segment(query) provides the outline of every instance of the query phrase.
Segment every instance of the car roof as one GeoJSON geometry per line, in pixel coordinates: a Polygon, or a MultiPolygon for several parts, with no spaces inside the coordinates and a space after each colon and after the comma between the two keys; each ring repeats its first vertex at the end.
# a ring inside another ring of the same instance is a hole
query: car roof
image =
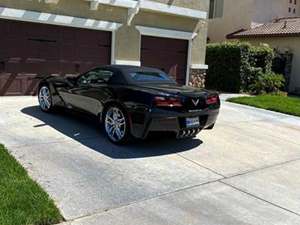
{"type": "Polygon", "coordinates": [[[125,65],[108,65],[104,67],[108,68],[115,69],[119,70],[123,72],[126,72],[134,70],[143,71],[160,71],[160,70],[155,68],[142,66],[125,65]]]}
{"type": "Polygon", "coordinates": [[[119,83],[136,84],[137,82],[132,79],[130,75],[131,73],[140,72],[150,72],[161,73],[162,71],[158,69],[150,67],[139,66],[125,65],[108,65],[104,66],[97,67],[99,68],[112,70],[116,72],[114,77],[113,78],[112,82],[115,83],[119,83]]]}

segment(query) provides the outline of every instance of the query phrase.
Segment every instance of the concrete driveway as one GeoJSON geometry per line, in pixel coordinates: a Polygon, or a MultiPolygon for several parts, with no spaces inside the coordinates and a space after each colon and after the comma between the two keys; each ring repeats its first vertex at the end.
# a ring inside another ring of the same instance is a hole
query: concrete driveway
{"type": "Polygon", "coordinates": [[[290,116],[223,102],[220,118],[214,130],[204,131],[195,140],[169,140],[159,137],[142,142],[137,142],[125,147],[120,147],[110,144],[95,122],[87,118],[66,113],[46,114],[39,111],[36,98],[28,97],[2,97],[0,101],[0,141],[6,145],[12,153],[28,170],[31,176],[38,181],[56,202],[67,222],[73,225],[153,225],[293,225],[300,224],[300,119],[290,116]]]}

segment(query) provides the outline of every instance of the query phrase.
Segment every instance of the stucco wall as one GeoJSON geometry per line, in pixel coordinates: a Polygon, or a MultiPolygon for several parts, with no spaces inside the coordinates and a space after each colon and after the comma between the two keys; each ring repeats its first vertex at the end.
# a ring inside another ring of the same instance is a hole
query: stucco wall
{"type": "Polygon", "coordinates": [[[255,0],[224,0],[224,12],[222,18],[218,18],[210,19],[209,22],[208,32],[208,36],[211,42],[217,42],[226,40],[226,35],[230,33],[234,32],[243,28],[249,28],[251,25],[252,17],[254,9],[253,4],[255,0]]]}
{"type": "Polygon", "coordinates": [[[197,29],[198,34],[192,42],[191,59],[191,64],[205,64],[206,49],[207,37],[207,33],[208,25],[207,21],[200,21],[198,27],[198,31],[197,29]]]}
{"type": "MultiPolygon", "coordinates": [[[[300,14],[293,14],[293,12],[289,12],[288,9],[290,6],[292,10],[292,8],[296,6],[294,6],[294,0],[293,0],[291,4],[290,5],[289,0],[255,0],[255,4],[254,6],[255,8],[252,20],[256,23],[264,23],[272,20],[275,18],[287,17],[299,15],[300,14]]],[[[297,4],[299,4],[298,2],[297,0],[297,4]]]]}
{"type": "Polygon", "coordinates": [[[300,44],[300,38],[298,37],[290,37],[282,38],[284,37],[280,37],[276,38],[262,38],[248,39],[244,39],[242,40],[248,41],[253,44],[257,45],[261,43],[268,43],[272,48],[276,48],[283,52],[287,51],[288,50],[293,54],[292,71],[291,75],[289,91],[290,91],[294,92],[297,88],[299,93],[300,93],[300,47],[299,42],[300,44]]]}
{"type": "Polygon", "coordinates": [[[140,61],[140,49],[141,37],[139,31],[134,27],[136,26],[129,26],[123,25],[123,26],[119,28],[116,32],[115,47],[115,60],[119,60],[140,61]]]}
{"type": "Polygon", "coordinates": [[[241,29],[248,29],[257,24],[265,23],[270,21],[276,18],[285,17],[300,16],[300,3],[298,0],[296,7],[294,4],[294,0],[290,5],[289,0],[228,0],[224,0],[224,12],[222,18],[216,18],[209,20],[209,25],[208,36],[212,42],[218,42],[226,40],[226,35],[233,32],[237,31],[241,29]],[[296,14],[290,13],[288,11],[289,6],[291,9],[296,8],[296,14]]]}

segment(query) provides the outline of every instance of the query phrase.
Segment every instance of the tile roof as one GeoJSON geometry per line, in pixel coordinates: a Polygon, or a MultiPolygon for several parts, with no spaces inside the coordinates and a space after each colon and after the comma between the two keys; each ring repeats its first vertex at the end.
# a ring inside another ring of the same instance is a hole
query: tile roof
{"type": "Polygon", "coordinates": [[[262,24],[247,30],[243,29],[227,35],[228,40],[229,39],[233,39],[247,37],[284,37],[288,36],[293,37],[299,36],[300,38],[300,17],[295,17],[291,18],[284,18],[276,19],[273,21],[268,23],[262,24]]]}

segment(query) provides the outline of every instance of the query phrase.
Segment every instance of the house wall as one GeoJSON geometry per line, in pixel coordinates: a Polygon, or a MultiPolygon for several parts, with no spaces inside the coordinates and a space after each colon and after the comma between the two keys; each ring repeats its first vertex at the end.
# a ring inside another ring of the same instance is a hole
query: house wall
{"type": "Polygon", "coordinates": [[[209,20],[208,31],[208,36],[211,42],[218,42],[226,40],[226,35],[228,34],[244,28],[249,28],[251,25],[252,17],[254,10],[254,4],[255,0],[238,0],[240,1],[234,0],[224,0],[224,12],[222,18],[215,18],[209,20]]]}
{"type": "Polygon", "coordinates": [[[289,0],[255,0],[255,8],[252,20],[252,22],[257,23],[264,23],[272,20],[276,18],[288,17],[300,15],[299,14],[297,9],[296,14],[292,13],[294,11],[289,12],[289,7],[293,10],[293,9],[298,7],[299,3],[296,0],[297,5],[294,5],[294,0],[292,0],[292,4],[289,3],[289,0]]]}
{"type": "Polygon", "coordinates": [[[224,0],[224,12],[222,18],[214,18],[209,20],[208,36],[212,42],[218,42],[226,40],[226,35],[241,29],[249,29],[253,26],[271,21],[276,18],[285,17],[292,17],[300,15],[300,4],[299,0],[297,1],[297,5],[294,5],[294,0],[293,0],[291,5],[289,0],[239,0],[241,1],[233,0],[224,0]],[[296,9],[296,13],[294,15],[293,11],[294,7],[296,9]],[[292,10],[292,12],[288,11],[289,6],[292,10]]]}
{"type": "Polygon", "coordinates": [[[17,0],[0,0],[0,6],[3,6],[13,8],[21,9],[51,13],[64,15],[81,17],[101,20],[105,20],[122,23],[127,17],[127,9],[118,7],[114,7],[107,5],[101,5],[98,11],[94,11],[90,10],[90,6],[88,2],[81,0],[61,0],[56,4],[46,4],[42,1],[36,0],[27,1],[21,0],[23,1],[17,0]]]}
{"type": "Polygon", "coordinates": [[[269,44],[272,48],[275,48],[282,52],[288,51],[292,53],[293,53],[292,69],[290,83],[289,91],[291,92],[295,92],[300,93],[300,47],[299,42],[300,44],[300,38],[298,37],[279,37],[275,38],[261,38],[243,39],[243,41],[248,41],[253,44],[255,45],[259,45],[261,43],[265,43],[269,44]]]}
{"type": "MultiPolygon", "coordinates": [[[[38,0],[25,1],[13,0],[0,0],[0,6],[57,14],[95,19],[121,23],[123,26],[118,29],[115,34],[115,50],[114,54],[116,60],[140,61],[140,42],[141,38],[139,32],[135,27],[135,25],[139,25],[159,28],[198,33],[198,36],[193,41],[191,52],[191,63],[196,64],[205,64],[205,52],[207,32],[207,25],[206,21],[199,21],[195,19],[181,16],[163,14],[158,12],[142,11],[135,17],[131,25],[132,26],[127,26],[128,9],[101,4],[100,4],[97,11],[90,10],[89,2],[82,0],[59,0],[57,4],[46,4],[42,1],[38,0]]],[[[209,0],[172,0],[155,0],[153,1],[200,10],[207,11],[209,6],[209,0]]]]}

